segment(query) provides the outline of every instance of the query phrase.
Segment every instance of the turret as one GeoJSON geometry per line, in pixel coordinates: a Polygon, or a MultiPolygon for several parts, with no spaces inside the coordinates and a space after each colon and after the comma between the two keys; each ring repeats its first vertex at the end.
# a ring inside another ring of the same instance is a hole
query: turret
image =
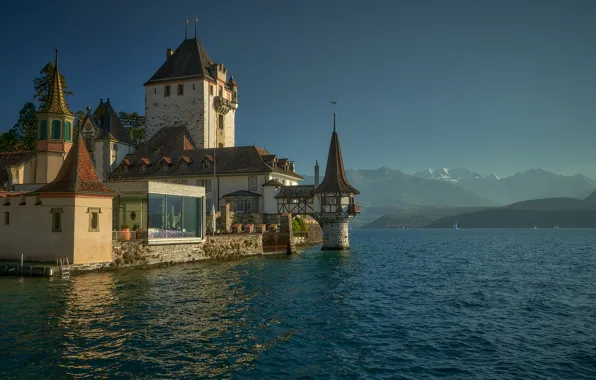
{"type": "Polygon", "coordinates": [[[47,101],[44,106],[37,114],[38,121],[37,158],[36,183],[47,183],[52,181],[56,176],[64,160],[72,145],[73,133],[74,114],[69,110],[65,100],[61,81],[58,63],[58,49],[56,49],[55,62],[55,67],[49,83],[49,89],[47,101]]]}
{"type": "Polygon", "coordinates": [[[315,202],[320,205],[320,211],[314,215],[323,230],[323,239],[322,250],[339,250],[349,248],[349,229],[348,225],[350,221],[355,215],[359,213],[359,207],[355,205],[355,195],[360,193],[347,180],[344,168],[343,161],[339,139],[336,129],[336,115],[334,112],[334,127],[331,139],[325,174],[324,179],[318,187],[318,162],[315,168],[315,187],[314,192],[315,196],[320,197],[320,201],[315,202]]]}

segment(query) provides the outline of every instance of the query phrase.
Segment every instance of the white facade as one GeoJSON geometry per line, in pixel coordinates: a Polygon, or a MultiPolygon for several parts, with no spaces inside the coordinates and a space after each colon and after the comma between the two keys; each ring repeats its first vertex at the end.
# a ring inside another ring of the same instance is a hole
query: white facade
{"type": "Polygon", "coordinates": [[[185,126],[188,130],[197,148],[233,147],[235,143],[235,115],[236,109],[229,107],[225,112],[218,106],[219,98],[223,99],[223,102],[230,102],[232,98],[232,91],[226,87],[225,74],[222,80],[212,81],[203,78],[174,81],[165,81],[157,83],[152,83],[145,85],[146,140],[148,139],[164,127],[185,126]]]}

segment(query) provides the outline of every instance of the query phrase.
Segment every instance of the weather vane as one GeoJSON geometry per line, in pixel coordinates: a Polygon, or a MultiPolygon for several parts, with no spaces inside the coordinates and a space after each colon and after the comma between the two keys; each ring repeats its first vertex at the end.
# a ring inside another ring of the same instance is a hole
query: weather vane
{"type": "Polygon", "coordinates": [[[336,112],[336,105],[338,103],[334,100],[332,100],[331,103],[333,106],[334,115],[336,112]]]}

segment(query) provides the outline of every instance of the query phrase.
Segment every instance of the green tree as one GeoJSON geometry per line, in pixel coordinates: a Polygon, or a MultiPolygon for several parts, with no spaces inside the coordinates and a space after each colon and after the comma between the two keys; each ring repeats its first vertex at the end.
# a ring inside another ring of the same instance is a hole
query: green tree
{"type": "Polygon", "coordinates": [[[145,137],[145,116],[141,115],[136,112],[130,113],[123,112],[119,112],[118,116],[123,125],[125,126],[129,133],[132,139],[138,144],[142,143],[145,137]]]}
{"type": "Polygon", "coordinates": [[[32,102],[27,102],[23,107],[19,113],[19,117],[16,124],[13,127],[14,133],[17,138],[18,143],[14,150],[21,151],[35,150],[37,138],[37,127],[38,121],[35,106],[32,102]]]}
{"type": "Polygon", "coordinates": [[[10,130],[4,133],[0,134],[0,152],[13,152],[15,151],[18,144],[18,141],[15,130],[12,127],[10,130]]]}
{"type": "Polygon", "coordinates": [[[303,219],[299,217],[295,217],[292,221],[292,229],[294,233],[298,232],[298,233],[302,232],[306,232],[308,231],[308,227],[307,223],[303,219]]]}
{"type": "MultiPolygon", "coordinates": [[[[53,75],[55,67],[52,62],[48,62],[40,71],[40,76],[33,79],[34,91],[34,99],[38,104],[38,109],[40,110],[47,104],[51,79],[53,75]]],[[[60,79],[62,84],[62,88],[65,96],[65,102],[68,95],[73,95],[73,92],[68,90],[68,87],[64,75],[60,74],[60,79]]]]}

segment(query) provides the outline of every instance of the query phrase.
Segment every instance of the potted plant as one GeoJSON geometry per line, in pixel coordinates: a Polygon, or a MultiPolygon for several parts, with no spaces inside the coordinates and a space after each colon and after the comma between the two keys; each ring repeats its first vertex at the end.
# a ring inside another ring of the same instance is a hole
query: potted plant
{"type": "Polygon", "coordinates": [[[133,226],[132,230],[135,232],[133,235],[135,239],[139,239],[141,238],[141,234],[140,225],[137,223],[136,222],[133,226]]]}
{"type": "Polygon", "coordinates": [[[126,241],[130,240],[131,236],[131,233],[129,229],[128,225],[125,224],[121,226],[120,235],[120,240],[126,241]]]}

